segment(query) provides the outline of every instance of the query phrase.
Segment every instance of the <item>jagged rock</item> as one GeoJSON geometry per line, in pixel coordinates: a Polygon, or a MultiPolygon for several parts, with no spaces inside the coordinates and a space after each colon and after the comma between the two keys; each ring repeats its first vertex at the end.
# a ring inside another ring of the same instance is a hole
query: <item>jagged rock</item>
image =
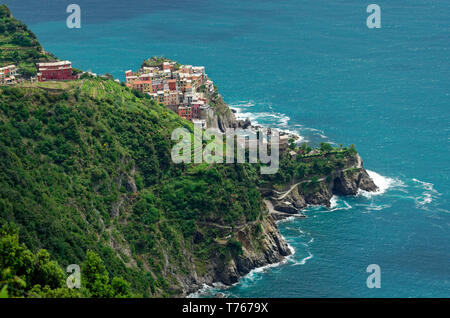
{"type": "Polygon", "coordinates": [[[333,184],[333,193],[337,194],[338,195],[353,195],[357,194],[358,189],[359,173],[357,172],[349,171],[345,171],[340,173],[337,177],[335,177],[333,184]]]}
{"type": "Polygon", "coordinates": [[[362,169],[361,174],[360,172],[358,187],[363,190],[372,192],[378,190],[378,188],[370,177],[365,169],[362,169]]]}
{"type": "MultiPolygon", "coordinates": [[[[289,247],[284,239],[279,232],[275,222],[272,217],[268,215],[261,221],[261,230],[258,235],[258,240],[254,235],[254,229],[246,227],[237,233],[236,239],[242,243],[242,254],[233,256],[229,262],[220,257],[211,260],[210,265],[206,272],[199,276],[195,275],[177,276],[184,289],[183,296],[196,291],[204,286],[204,284],[211,285],[214,283],[220,283],[226,285],[231,285],[237,282],[243,276],[249,273],[252,269],[274,263],[282,261],[284,257],[291,254],[289,247]]],[[[192,272],[195,272],[195,264],[193,264],[192,272]]]]}
{"type": "MultiPolygon", "coordinates": [[[[367,191],[375,191],[378,189],[367,172],[362,166],[362,161],[359,155],[349,159],[347,164],[350,168],[337,172],[326,178],[322,178],[314,186],[308,182],[304,182],[293,188],[284,196],[282,200],[276,200],[274,195],[267,188],[260,192],[266,197],[271,197],[270,201],[274,209],[282,212],[293,213],[293,209],[298,210],[304,208],[308,205],[322,205],[330,208],[331,203],[330,201],[333,195],[356,195],[359,189],[367,191]]],[[[277,219],[284,218],[284,216],[274,215],[277,219]]]]}
{"type": "Polygon", "coordinates": [[[290,198],[295,208],[300,209],[304,208],[308,205],[307,204],[304,197],[298,193],[298,186],[292,190],[290,194],[290,198]]]}
{"type": "Polygon", "coordinates": [[[251,122],[247,117],[244,121],[240,120],[242,121],[239,121],[239,127],[243,129],[246,129],[251,126],[251,122]]]}
{"type": "Polygon", "coordinates": [[[128,176],[128,180],[125,185],[127,191],[134,193],[137,192],[137,186],[136,186],[134,178],[130,176],[129,178],[128,176]]]}
{"type": "Polygon", "coordinates": [[[119,200],[113,203],[110,211],[110,215],[113,219],[114,218],[118,216],[120,212],[120,208],[123,202],[123,198],[120,198],[119,200]]]}
{"type": "Polygon", "coordinates": [[[274,208],[275,210],[291,214],[297,214],[297,211],[298,209],[294,207],[294,206],[291,202],[287,201],[282,201],[284,202],[278,202],[274,204],[274,208]]]}
{"type": "Polygon", "coordinates": [[[307,204],[316,205],[322,205],[328,207],[330,207],[331,204],[330,199],[331,199],[333,195],[329,188],[323,183],[319,183],[319,184],[316,189],[309,190],[311,189],[303,190],[302,189],[302,194],[304,197],[307,204]]]}

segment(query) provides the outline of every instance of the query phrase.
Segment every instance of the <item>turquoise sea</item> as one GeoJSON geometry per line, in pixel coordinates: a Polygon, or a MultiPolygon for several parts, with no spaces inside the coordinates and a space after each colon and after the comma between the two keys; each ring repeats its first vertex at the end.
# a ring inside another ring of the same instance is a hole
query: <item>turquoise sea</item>
{"type": "MultiPolygon", "coordinates": [[[[108,72],[123,80],[125,70],[138,68],[145,58],[161,54],[185,64],[204,65],[208,74],[218,86],[225,100],[243,116],[263,124],[295,131],[313,145],[324,141],[345,145],[354,144],[382,190],[377,194],[335,198],[332,208],[311,208],[306,211],[307,219],[287,220],[278,225],[295,252],[284,264],[254,271],[223,293],[234,297],[450,297],[450,159],[450,1],[444,0],[376,1],[381,8],[381,29],[368,29],[366,23],[368,2],[354,0],[316,1],[219,0],[123,1],[8,0],[3,2],[9,5],[15,16],[29,25],[47,50],[72,61],[74,66],[101,74],[108,72]],[[82,29],[68,29],[65,24],[67,5],[74,2],[80,5],[82,12],[82,29]],[[381,269],[381,289],[369,289],[366,285],[368,264],[378,264],[381,269]]],[[[207,289],[206,295],[216,292],[207,289]]]]}

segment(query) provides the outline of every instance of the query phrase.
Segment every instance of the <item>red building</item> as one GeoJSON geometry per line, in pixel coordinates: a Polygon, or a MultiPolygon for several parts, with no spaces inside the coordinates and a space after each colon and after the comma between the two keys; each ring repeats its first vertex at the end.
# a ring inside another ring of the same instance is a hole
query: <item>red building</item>
{"type": "Polygon", "coordinates": [[[157,93],[159,91],[163,91],[164,87],[163,82],[159,80],[155,80],[154,82],[153,80],[152,87],[152,91],[153,93],[157,93]]]}
{"type": "Polygon", "coordinates": [[[177,81],[175,79],[171,79],[168,81],[169,89],[169,90],[174,91],[178,90],[177,89],[177,81]]]}
{"type": "Polygon", "coordinates": [[[78,75],[73,75],[71,63],[70,61],[58,61],[60,62],[44,63],[37,63],[37,68],[38,72],[37,77],[38,81],[61,80],[73,80],[78,79],[78,75]]]}
{"type": "Polygon", "coordinates": [[[182,107],[178,107],[178,114],[179,116],[184,118],[188,120],[192,120],[192,111],[191,107],[184,107],[180,106],[182,107]]]}

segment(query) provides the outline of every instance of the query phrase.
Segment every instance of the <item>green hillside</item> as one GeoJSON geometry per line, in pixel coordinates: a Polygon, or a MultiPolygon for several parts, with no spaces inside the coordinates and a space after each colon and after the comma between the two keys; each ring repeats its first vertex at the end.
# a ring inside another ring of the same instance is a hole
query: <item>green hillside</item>
{"type": "Polygon", "coordinates": [[[54,56],[48,53],[44,52],[41,45],[33,32],[29,30],[25,24],[13,17],[9,9],[6,5],[0,5],[0,67],[11,64],[15,64],[18,68],[19,73],[26,77],[32,76],[36,74],[35,63],[56,60],[54,56]]]}
{"type": "Polygon", "coordinates": [[[211,222],[225,226],[235,227],[261,218],[262,204],[257,185],[257,170],[253,167],[242,165],[203,165],[191,166],[173,165],[170,155],[172,130],[177,127],[192,128],[191,123],[135,92],[112,81],[101,79],[90,79],[66,83],[64,89],[52,88],[46,83],[35,83],[27,87],[0,87],[0,167],[0,222],[18,224],[21,242],[34,251],[44,247],[63,266],[73,263],[82,263],[89,248],[101,256],[110,274],[123,277],[130,282],[134,291],[146,296],[177,294],[177,276],[188,275],[191,269],[186,268],[185,258],[188,254],[197,265],[197,269],[208,267],[211,260],[217,258],[229,259],[234,251],[233,238],[228,239],[215,227],[207,226],[211,222]],[[167,274],[168,266],[173,273],[167,274]]]}

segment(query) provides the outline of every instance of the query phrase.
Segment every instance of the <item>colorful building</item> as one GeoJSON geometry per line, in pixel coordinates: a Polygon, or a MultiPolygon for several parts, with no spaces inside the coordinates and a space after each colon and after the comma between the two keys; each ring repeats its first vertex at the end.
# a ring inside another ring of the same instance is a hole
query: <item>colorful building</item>
{"type": "Polygon", "coordinates": [[[17,71],[17,67],[14,65],[9,65],[0,69],[0,84],[3,85],[12,84],[16,83],[16,78],[18,75],[17,71]]]}
{"type": "Polygon", "coordinates": [[[170,79],[168,82],[170,92],[171,91],[177,91],[177,81],[175,79],[170,79]]]}
{"type": "Polygon", "coordinates": [[[148,94],[153,100],[159,103],[163,103],[165,107],[179,114],[179,116],[189,120],[200,120],[204,126],[214,115],[212,108],[208,104],[206,94],[214,89],[213,82],[208,79],[203,66],[182,65],[176,68],[176,62],[164,62],[160,66],[144,67],[135,72],[129,70],[125,72],[126,84],[129,87],[148,94]]]}
{"type": "Polygon", "coordinates": [[[132,88],[139,91],[143,93],[152,93],[152,81],[150,80],[137,80],[131,83],[131,88],[132,88]]]}
{"type": "Polygon", "coordinates": [[[72,70],[71,61],[58,61],[60,62],[42,63],[37,63],[37,80],[43,82],[43,81],[58,80],[73,80],[78,79],[78,76],[73,74],[72,70]]]}
{"type": "Polygon", "coordinates": [[[182,106],[178,107],[178,114],[179,116],[188,120],[192,120],[192,108],[190,107],[189,107],[182,106]]]}

